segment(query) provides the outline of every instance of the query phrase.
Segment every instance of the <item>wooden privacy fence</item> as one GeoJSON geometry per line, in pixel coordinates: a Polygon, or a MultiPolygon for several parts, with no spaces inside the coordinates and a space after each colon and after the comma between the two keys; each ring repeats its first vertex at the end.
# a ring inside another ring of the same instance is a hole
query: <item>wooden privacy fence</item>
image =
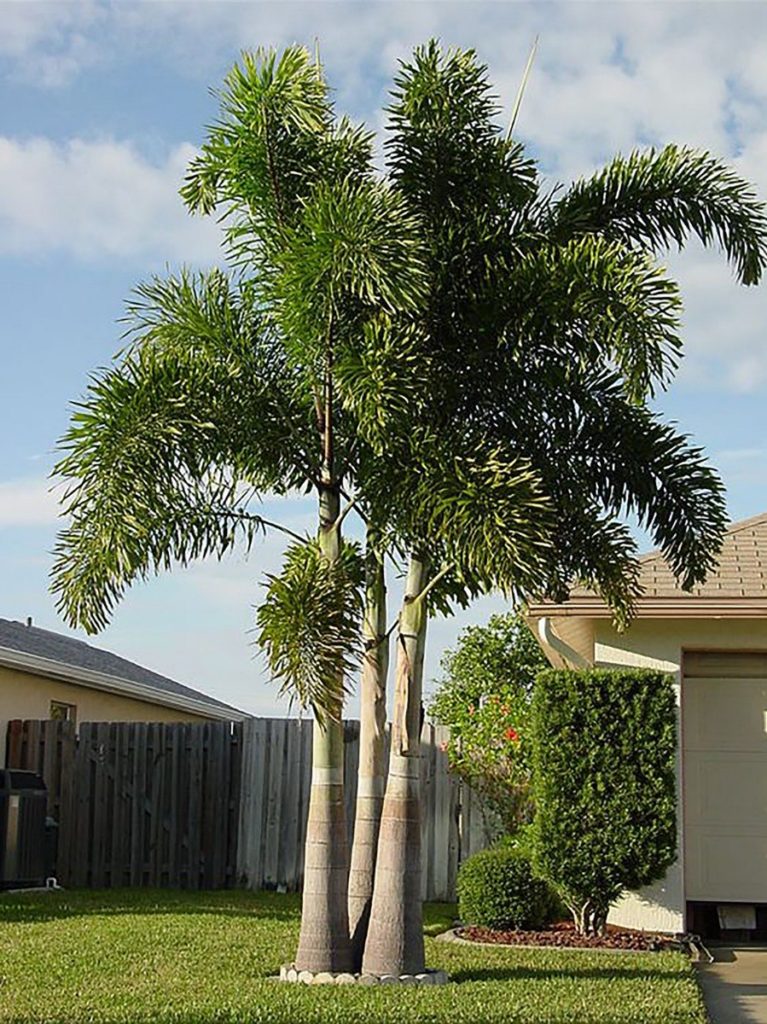
{"type": "MultiPolygon", "coordinates": [[[[250,719],[240,723],[82,723],[76,736],[72,723],[53,721],[12,721],[8,726],[7,766],[40,771],[48,786],[48,813],[59,822],[57,876],[62,885],[84,887],[147,886],[210,888],[245,885],[251,888],[301,889],[311,768],[312,722],[280,719],[250,719]]],[[[426,899],[454,899],[457,867],[465,857],[488,844],[487,824],[478,798],[447,771],[447,759],[440,747],[447,730],[425,724],[421,746],[423,894],[426,899]]],[[[359,722],[345,722],[345,792],[350,841],[352,837],[359,744],[359,722]]]]}
{"type": "Polygon", "coordinates": [[[45,721],[9,722],[7,766],[40,771],[48,786],[48,812],[59,824],[56,874],[62,885],[76,887],[169,886],[192,888],[220,888],[235,884],[241,741],[241,727],[225,721],[195,725],[184,723],[82,723],[76,736],[71,722],[45,721]]]}

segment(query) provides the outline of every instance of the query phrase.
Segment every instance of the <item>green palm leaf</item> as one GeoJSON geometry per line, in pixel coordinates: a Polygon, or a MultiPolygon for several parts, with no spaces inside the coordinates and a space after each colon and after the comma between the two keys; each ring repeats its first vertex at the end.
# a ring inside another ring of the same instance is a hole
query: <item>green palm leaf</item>
{"type": "Polygon", "coordinates": [[[356,545],[345,544],[338,559],[329,562],[315,541],[288,548],[281,573],[268,577],[266,597],[257,611],[258,642],[263,650],[272,676],[281,683],[280,694],[286,693],[304,709],[312,708],[320,721],[338,714],[347,690],[347,681],[358,665],[362,655],[361,639],[364,575],[363,563],[356,545]]]}
{"type": "Polygon", "coordinates": [[[552,203],[543,218],[542,230],[564,240],[593,233],[631,245],[643,245],[655,251],[674,245],[680,248],[692,233],[706,245],[717,243],[731,262],[740,281],[747,286],[758,283],[767,264],[767,218],[764,204],[758,200],[754,188],[728,166],[706,152],[670,144],[660,150],[634,151],[628,157],[618,156],[597,174],[577,182],[552,203]]]}

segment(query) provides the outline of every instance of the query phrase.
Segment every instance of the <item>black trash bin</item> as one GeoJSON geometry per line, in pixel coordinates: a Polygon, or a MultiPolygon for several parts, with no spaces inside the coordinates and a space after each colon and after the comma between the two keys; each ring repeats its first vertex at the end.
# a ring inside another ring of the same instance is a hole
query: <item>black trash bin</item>
{"type": "Polygon", "coordinates": [[[40,886],[45,885],[47,852],[46,822],[47,806],[47,790],[43,778],[35,772],[7,769],[0,771],[0,889],[40,886]]]}

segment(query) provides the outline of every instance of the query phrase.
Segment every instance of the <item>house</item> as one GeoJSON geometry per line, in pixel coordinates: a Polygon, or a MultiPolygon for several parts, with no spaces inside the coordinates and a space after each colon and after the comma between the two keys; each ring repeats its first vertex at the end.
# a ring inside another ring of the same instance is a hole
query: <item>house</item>
{"type": "Polygon", "coordinates": [[[642,597],[638,600],[637,617],[623,634],[613,627],[609,610],[596,595],[584,589],[574,590],[567,602],[533,604],[529,608],[530,621],[551,663],[558,667],[611,667],[628,665],[661,669],[674,675],[679,710],[678,781],[679,858],[661,882],[622,899],[609,920],[625,926],[670,932],[707,931],[706,922],[739,919],[742,927],[751,929],[758,914],[760,931],[767,920],[767,513],[731,525],[727,531],[717,567],[704,584],[688,594],[681,590],[663,556],[655,551],[641,559],[642,597]]]}
{"type": "MultiPolygon", "coordinates": [[[[245,713],[216,699],[109,652],[73,638],[16,621],[0,619],[0,747],[4,746],[7,721],[14,719],[68,719],[74,721],[171,721],[240,720],[246,717],[245,713]]],[[[0,765],[4,755],[0,748],[0,765]]]]}

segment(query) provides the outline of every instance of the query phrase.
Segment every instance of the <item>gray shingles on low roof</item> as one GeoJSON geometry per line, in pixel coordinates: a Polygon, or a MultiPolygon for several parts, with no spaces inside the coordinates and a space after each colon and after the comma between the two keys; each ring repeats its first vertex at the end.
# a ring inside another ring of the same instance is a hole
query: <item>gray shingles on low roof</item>
{"type": "Polygon", "coordinates": [[[139,684],[157,691],[159,698],[164,694],[171,694],[196,700],[218,708],[241,712],[237,709],[200,692],[102,649],[94,647],[83,641],[34,626],[29,626],[17,621],[0,619],[0,647],[24,653],[79,668],[97,672],[118,679],[139,684]]]}

